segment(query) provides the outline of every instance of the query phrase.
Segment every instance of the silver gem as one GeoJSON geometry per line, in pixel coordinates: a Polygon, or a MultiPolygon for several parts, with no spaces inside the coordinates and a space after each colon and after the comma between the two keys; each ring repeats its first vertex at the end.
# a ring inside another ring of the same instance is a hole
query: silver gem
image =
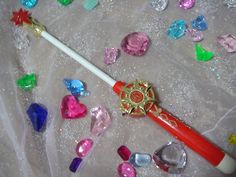
{"type": "Polygon", "coordinates": [[[168,4],[168,0],[148,0],[150,1],[150,5],[157,11],[161,11],[165,10],[168,4]]]}
{"type": "Polygon", "coordinates": [[[236,7],[236,0],[224,0],[224,4],[228,6],[228,8],[235,7],[236,7]]]}
{"type": "Polygon", "coordinates": [[[187,162],[187,154],[182,144],[173,142],[169,142],[169,143],[163,146],[159,149],[158,149],[154,152],[153,159],[157,167],[169,173],[174,174],[179,174],[185,169],[187,162]]]}

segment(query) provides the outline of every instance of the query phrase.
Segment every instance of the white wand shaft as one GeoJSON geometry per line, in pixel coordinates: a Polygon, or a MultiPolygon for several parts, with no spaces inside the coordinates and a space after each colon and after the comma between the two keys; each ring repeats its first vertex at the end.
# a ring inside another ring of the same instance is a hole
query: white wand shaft
{"type": "Polygon", "coordinates": [[[83,66],[96,75],[111,86],[113,87],[116,82],[115,80],[101,70],[97,67],[89,62],[84,58],[81,56],[76,52],[64,44],[56,38],[50,34],[46,31],[42,31],[41,36],[43,37],[52,44],[58,48],[72,58],[78,62],[83,66]]]}

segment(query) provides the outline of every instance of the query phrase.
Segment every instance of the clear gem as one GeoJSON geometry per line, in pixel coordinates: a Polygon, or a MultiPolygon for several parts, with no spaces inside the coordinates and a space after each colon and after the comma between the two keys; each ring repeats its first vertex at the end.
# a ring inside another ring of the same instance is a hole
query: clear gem
{"type": "Polygon", "coordinates": [[[187,154],[182,144],[173,142],[170,142],[154,152],[153,159],[157,167],[169,173],[174,174],[180,174],[185,169],[187,162],[187,154]]]}
{"type": "Polygon", "coordinates": [[[236,0],[224,0],[224,5],[225,3],[228,7],[229,8],[236,7],[236,0]]]}
{"type": "Polygon", "coordinates": [[[75,173],[79,167],[82,161],[82,159],[77,157],[73,159],[69,167],[70,171],[75,173]]]}
{"type": "Polygon", "coordinates": [[[236,36],[235,36],[231,34],[224,34],[226,35],[222,35],[218,37],[217,38],[217,42],[226,49],[227,52],[232,53],[236,52],[236,36]]]}
{"type": "Polygon", "coordinates": [[[198,31],[194,29],[187,29],[186,32],[187,36],[194,42],[198,42],[202,40],[203,40],[203,33],[200,31],[198,31]]]}
{"type": "Polygon", "coordinates": [[[167,35],[171,38],[174,39],[178,39],[183,36],[184,36],[186,28],[186,23],[185,21],[180,19],[181,20],[178,20],[174,21],[168,29],[167,31],[167,35]]]}
{"type": "Polygon", "coordinates": [[[129,159],[131,155],[131,151],[128,149],[129,148],[123,145],[119,147],[117,151],[121,158],[125,161],[129,160],[129,159]]]}
{"type": "Polygon", "coordinates": [[[119,54],[119,49],[113,48],[105,48],[104,63],[108,65],[112,64],[116,62],[119,54]]]}
{"type": "Polygon", "coordinates": [[[207,23],[206,22],[205,17],[202,15],[198,16],[195,20],[192,21],[192,28],[197,29],[195,30],[203,31],[207,29],[208,27],[207,23]]]}
{"type": "Polygon", "coordinates": [[[208,51],[201,46],[201,44],[197,43],[196,45],[195,43],[195,48],[196,60],[201,61],[208,61],[212,59],[214,55],[214,53],[210,51],[208,51]]]}
{"type": "Polygon", "coordinates": [[[27,110],[27,114],[31,121],[33,126],[34,130],[39,132],[42,131],[46,124],[48,112],[46,108],[43,105],[35,103],[32,103],[27,110]]]}
{"type": "Polygon", "coordinates": [[[179,4],[178,4],[180,8],[187,10],[185,9],[191,9],[195,4],[195,0],[179,0],[179,4]]]}
{"type": "Polygon", "coordinates": [[[119,177],[136,177],[136,171],[134,167],[132,166],[133,165],[127,162],[124,162],[120,164],[117,169],[119,177]]]}
{"type": "Polygon", "coordinates": [[[85,116],[87,112],[87,109],[85,105],[78,102],[80,101],[74,96],[70,95],[66,95],[62,100],[61,105],[61,114],[63,118],[68,119],[73,119],[80,118],[85,116]]]}
{"type": "Polygon", "coordinates": [[[77,145],[76,148],[76,152],[78,156],[82,158],[86,156],[87,156],[87,155],[91,150],[93,146],[93,140],[91,139],[85,139],[81,140],[77,145]]]}
{"type": "Polygon", "coordinates": [[[161,11],[165,10],[168,4],[168,0],[148,0],[150,1],[150,5],[157,11],[161,11]]]}
{"type": "Polygon", "coordinates": [[[92,108],[90,112],[91,112],[92,117],[91,124],[91,128],[90,130],[92,134],[97,136],[101,134],[110,126],[111,122],[111,118],[108,112],[104,107],[100,106],[92,108]]]}
{"type": "Polygon", "coordinates": [[[90,93],[86,90],[85,85],[82,81],[78,80],[68,79],[64,79],[64,83],[67,88],[71,93],[72,95],[77,96],[88,96],[89,94],[90,93]]]}
{"type": "Polygon", "coordinates": [[[133,166],[138,167],[145,167],[151,164],[152,160],[152,156],[150,154],[142,153],[138,153],[136,152],[134,153],[130,156],[129,161],[133,166]]]}
{"type": "Polygon", "coordinates": [[[85,0],[83,4],[83,7],[87,10],[91,10],[95,8],[99,3],[99,0],[85,0]]]}
{"type": "Polygon", "coordinates": [[[130,55],[137,56],[141,56],[145,54],[148,49],[150,43],[150,39],[149,38],[145,33],[139,32],[134,32],[129,34],[122,40],[121,45],[121,47],[124,52],[130,55]]]}
{"type": "Polygon", "coordinates": [[[20,0],[21,5],[25,7],[26,8],[31,9],[32,8],[37,4],[38,0],[20,0]]]}

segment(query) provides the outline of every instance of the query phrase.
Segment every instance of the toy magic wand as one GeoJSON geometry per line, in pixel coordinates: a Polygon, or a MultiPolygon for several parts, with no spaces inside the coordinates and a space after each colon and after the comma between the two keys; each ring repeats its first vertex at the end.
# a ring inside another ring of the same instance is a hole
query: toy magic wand
{"type": "Polygon", "coordinates": [[[36,36],[40,36],[44,38],[49,42],[68,55],[94,74],[111,86],[116,94],[118,94],[120,98],[120,108],[123,114],[128,114],[134,118],[145,116],[149,117],[153,121],[161,126],[167,131],[194,151],[198,154],[204,158],[210,163],[222,172],[226,174],[232,174],[236,169],[236,160],[231,157],[221,149],[217,146],[211,142],[199,133],[164,109],[160,107],[156,104],[156,101],[153,88],[149,82],[141,80],[137,80],[128,84],[121,81],[117,81],[112,78],[94,65],[89,62],[81,56],[76,52],[68,47],[56,38],[47,32],[45,27],[36,20],[32,18],[28,12],[24,10],[20,9],[19,11],[13,12],[13,16],[11,20],[18,26],[25,26],[34,32],[36,36]]]}

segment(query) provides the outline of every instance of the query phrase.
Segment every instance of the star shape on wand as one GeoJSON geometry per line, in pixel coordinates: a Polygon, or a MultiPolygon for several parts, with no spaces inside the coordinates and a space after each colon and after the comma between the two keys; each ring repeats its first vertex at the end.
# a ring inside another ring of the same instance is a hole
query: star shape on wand
{"type": "Polygon", "coordinates": [[[30,19],[30,13],[26,10],[22,10],[24,9],[20,8],[19,11],[13,11],[13,15],[11,19],[12,22],[15,23],[16,26],[21,26],[23,23],[32,24],[31,20],[30,19]]]}

